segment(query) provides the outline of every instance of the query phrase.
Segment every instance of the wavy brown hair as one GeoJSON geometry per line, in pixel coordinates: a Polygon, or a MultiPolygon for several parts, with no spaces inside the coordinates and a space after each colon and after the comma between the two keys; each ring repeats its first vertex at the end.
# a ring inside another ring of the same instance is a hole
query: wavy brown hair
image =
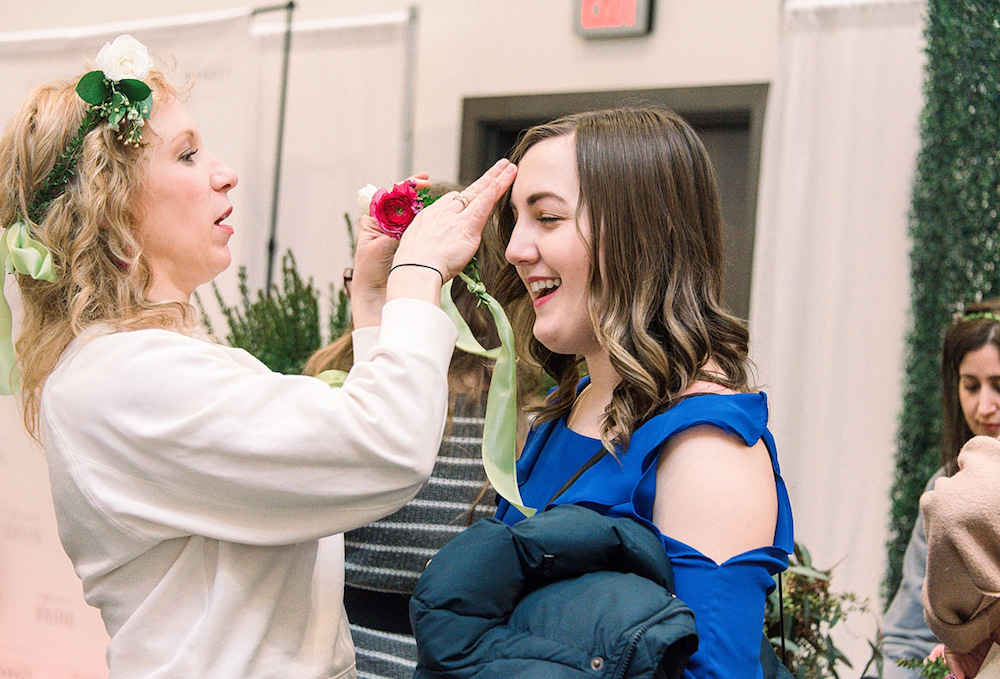
{"type": "MultiPolygon", "coordinates": [[[[626,450],[633,432],[643,423],[675,402],[697,380],[707,380],[737,391],[749,390],[748,332],[743,322],[728,313],[722,302],[723,264],[720,203],[714,171],[704,146],[692,128],[679,115],[657,108],[622,108],[571,115],[527,130],[512,152],[511,160],[517,164],[534,145],[549,138],[574,135],[580,189],[578,216],[586,212],[590,221],[590,261],[602,263],[591,267],[589,311],[597,337],[621,379],[605,412],[600,435],[608,451],[626,450]]],[[[538,412],[540,422],[556,418],[572,409],[581,367],[581,357],[552,353],[532,336],[534,314],[526,288],[503,254],[516,223],[508,192],[499,202],[493,226],[486,236],[496,274],[488,283],[509,312],[522,354],[539,363],[558,385],[538,412]]]]}
{"type": "Polygon", "coordinates": [[[970,304],[966,307],[963,314],[955,319],[946,331],[943,343],[941,372],[942,382],[942,462],[946,475],[951,476],[958,470],[957,459],[961,448],[973,435],[966,421],[959,398],[960,364],[967,354],[992,343],[1000,351],[1000,297],[970,304]]]}
{"type": "MultiPolygon", "coordinates": [[[[57,281],[52,283],[17,274],[23,310],[23,325],[16,345],[17,361],[21,379],[23,413],[26,429],[37,438],[40,395],[45,382],[70,342],[92,324],[103,323],[120,330],[156,327],[188,332],[195,327],[195,308],[178,302],[154,303],[147,298],[153,277],[135,232],[141,216],[137,211],[149,167],[146,142],[137,147],[124,145],[117,132],[102,124],[85,134],[73,176],[37,222],[27,223],[32,235],[50,249],[57,281]]],[[[75,81],[54,80],[41,84],[29,94],[0,137],[0,226],[28,217],[28,208],[51,170],[75,134],[88,107],[75,92],[75,81]]],[[[163,70],[155,69],[145,79],[154,92],[154,106],[180,94],[181,90],[167,82],[163,70]]],[[[147,142],[156,127],[148,120],[142,136],[147,142]]]]}

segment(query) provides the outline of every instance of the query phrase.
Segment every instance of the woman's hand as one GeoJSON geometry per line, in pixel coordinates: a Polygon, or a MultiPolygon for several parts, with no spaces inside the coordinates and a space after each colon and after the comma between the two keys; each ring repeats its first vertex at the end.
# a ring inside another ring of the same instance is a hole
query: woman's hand
{"type": "MultiPolygon", "coordinates": [[[[374,218],[364,214],[360,220],[360,224],[355,251],[354,270],[351,286],[351,303],[352,315],[355,329],[380,325],[381,310],[386,300],[386,282],[399,241],[383,233],[374,218]]],[[[429,173],[421,172],[408,177],[407,181],[413,182],[417,189],[430,188],[429,173]]]]}
{"type": "Polygon", "coordinates": [[[514,181],[516,167],[505,159],[497,163],[479,179],[460,193],[456,192],[446,194],[419,213],[402,236],[393,261],[394,267],[403,264],[418,264],[423,266],[408,266],[397,268],[388,282],[388,298],[416,297],[437,303],[441,284],[457,275],[466,265],[478,249],[483,228],[496,202],[514,181]]]}
{"type": "Polygon", "coordinates": [[[364,214],[360,220],[354,263],[354,272],[351,284],[351,309],[355,329],[380,325],[381,310],[386,300],[386,282],[395,252],[398,246],[398,241],[382,232],[374,218],[364,214]]]}

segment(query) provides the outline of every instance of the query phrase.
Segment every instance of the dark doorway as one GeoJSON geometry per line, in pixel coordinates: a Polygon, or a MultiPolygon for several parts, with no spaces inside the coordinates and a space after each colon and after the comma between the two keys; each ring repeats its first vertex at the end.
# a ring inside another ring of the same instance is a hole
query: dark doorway
{"type": "Polygon", "coordinates": [[[459,181],[470,183],[498,159],[508,154],[522,131],[531,126],[569,113],[628,105],[657,104],[675,111],[688,120],[701,136],[716,168],[721,192],[726,257],[725,280],[725,302],[732,312],[744,319],[748,317],[761,141],[767,84],[691,88],[471,98],[464,99],[459,181]]]}

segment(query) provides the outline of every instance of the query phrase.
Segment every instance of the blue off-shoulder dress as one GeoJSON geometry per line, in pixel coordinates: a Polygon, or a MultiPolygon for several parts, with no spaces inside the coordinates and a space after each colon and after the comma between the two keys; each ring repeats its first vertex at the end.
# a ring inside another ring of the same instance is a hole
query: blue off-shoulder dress
{"type": "MultiPolygon", "coordinates": [[[[694,611],[700,644],[683,675],[692,679],[762,677],[760,654],[766,596],[774,587],[773,575],[786,569],[794,544],[791,506],[779,468],[774,441],[767,427],[768,411],[765,393],[729,394],[705,394],[691,395],[645,423],[634,433],[627,452],[604,456],[551,504],[580,504],[612,517],[630,517],[643,523],[659,534],[673,568],[676,595],[694,611]],[[763,439],[769,454],[776,484],[778,515],[773,544],[740,554],[720,564],[690,546],[659,533],[652,521],[658,456],[665,442],[673,435],[697,425],[711,425],[739,436],[749,447],[763,439]]],[[[517,467],[521,497],[527,506],[537,508],[548,502],[573,474],[600,450],[601,442],[569,430],[565,416],[532,429],[517,467]]],[[[495,517],[510,525],[526,517],[502,499],[495,517]]]]}

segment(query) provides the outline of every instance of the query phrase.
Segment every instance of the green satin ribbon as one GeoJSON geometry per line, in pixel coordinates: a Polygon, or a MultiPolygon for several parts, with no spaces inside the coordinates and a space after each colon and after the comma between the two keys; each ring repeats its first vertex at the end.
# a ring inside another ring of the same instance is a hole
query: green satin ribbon
{"type": "Polygon", "coordinates": [[[516,470],[516,448],[517,402],[515,341],[510,323],[498,301],[487,293],[484,285],[463,272],[459,274],[470,290],[486,305],[494,320],[501,343],[500,347],[488,350],[479,343],[451,299],[451,280],[442,289],[441,306],[460,332],[456,347],[462,351],[496,361],[489,386],[483,436],[482,459],[487,476],[496,491],[514,507],[526,516],[532,516],[537,510],[525,506],[519,492],[516,470]]]}
{"type": "Polygon", "coordinates": [[[323,381],[332,388],[338,388],[342,387],[348,375],[348,372],[340,370],[326,370],[316,375],[317,378],[323,381]]]}
{"type": "MultiPolygon", "coordinates": [[[[55,282],[57,279],[53,269],[51,253],[43,244],[31,238],[27,225],[22,221],[17,221],[5,229],[0,239],[0,260],[5,274],[15,272],[29,276],[34,279],[55,282]]],[[[0,279],[0,395],[11,395],[17,392],[19,384],[12,338],[12,313],[3,291],[3,281],[0,279]]]]}
{"type": "MultiPolygon", "coordinates": [[[[482,460],[488,478],[496,491],[525,516],[532,516],[537,510],[525,506],[519,492],[516,470],[516,437],[517,415],[516,362],[513,331],[501,305],[486,291],[485,286],[463,272],[459,274],[472,293],[485,303],[495,322],[502,346],[487,350],[478,341],[452,300],[451,293],[452,280],[448,281],[442,289],[441,306],[458,330],[456,346],[459,350],[495,361],[488,392],[483,435],[482,460]]],[[[334,388],[341,387],[347,376],[346,372],[338,370],[327,370],[316,376],[334,388]]]]}

